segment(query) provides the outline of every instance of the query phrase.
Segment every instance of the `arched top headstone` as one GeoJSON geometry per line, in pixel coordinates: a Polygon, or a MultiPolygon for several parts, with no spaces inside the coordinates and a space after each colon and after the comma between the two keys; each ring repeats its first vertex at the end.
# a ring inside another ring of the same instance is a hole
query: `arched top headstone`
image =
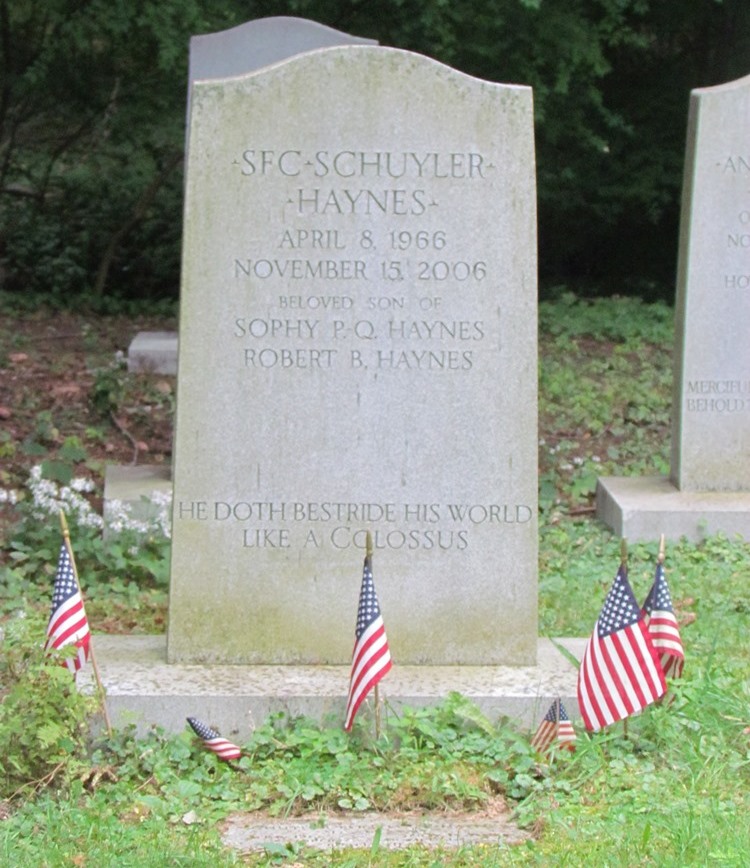
{"type": "Polygon", "coordinates": [[[390,48],[346,45],[305,53],[241,77],[195,82],[187,167],[180,322],[169,650],[170,662],[349,663],[367,529],[373,534],[375,581],[394,659],[411,664],[533,664],[537,646],[537,365],[535,172],[531,89],[478,80],[421,55],[390,48]]]}

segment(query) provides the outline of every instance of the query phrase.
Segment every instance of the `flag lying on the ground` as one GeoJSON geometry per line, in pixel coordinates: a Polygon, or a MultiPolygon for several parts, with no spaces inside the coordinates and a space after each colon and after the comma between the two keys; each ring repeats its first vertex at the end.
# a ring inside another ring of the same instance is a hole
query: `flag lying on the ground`
{"type": "Polygon", "coordinates": [[[344,727],[347,732],[351,729],[355,715],[367,694],[387,673],[392,665],[388,643],[374,585],[371,563],[371,554],[365,557],[356,628],[356,638],[352,661],[349,691],[344,727]]]}
{"type": "Polygon", "coordinates": [[[562,701],[559,697],[552,705],[540,724],[531,742],[531,746],[541,753],[546,752],[554,743],[574,751],[576,738],[575,732],[562,701]]]}
{"type": "Polygon", "coordinates": [[[658,563],[656,569],[655,580],[643,606],[644,619],[661,664],[665,676],[679,678],[682,673],[684,662],[684,650],[662,562],[658,563]]]}
{"type": "Polygon", "coordinates": [[[221,736],[218,732],[212,729],[197,719],[192,717],[188,717],[187,721],[195,733],[202,740],[205,747],[217,754],[220,759],[228,761],[238,759],[242,753],[239,747],[221,736]]]}
{"type": "Polygon", "coordinates": [[[627,569],[623,563],[619,570],[585,649],[578,676],[578,702],[585,726],[589,730],[597,730],[637,712],[658,699],[666,693],[666,684],[660,663],[641,612],[627,578],[627,569]]]}
{"type": "Polygon", "coordinates": [[[51,615],[47,626],[45,650],[58,649],[71,646],[72,655],[63,661],[73,675],[84,665],[89,656],[90,634],[89,627],[74,567],[67,537],[62,543],[54,582],[51,615]]]}

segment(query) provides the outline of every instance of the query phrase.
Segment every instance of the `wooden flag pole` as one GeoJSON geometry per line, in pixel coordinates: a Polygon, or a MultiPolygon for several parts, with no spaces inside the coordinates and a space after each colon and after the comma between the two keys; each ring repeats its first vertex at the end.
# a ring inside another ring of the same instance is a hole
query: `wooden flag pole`
{"type": "MultiPolygon", "coordinates": [[[[381,708],[379,692],[379,683],[375,683],[373,690],[373,694],[375,709],[375,734],[376,740],[379,740],[381,733],[381,708]]],[[[368,530],[366,533],[366,557],[371,561],[373,553],[373,545],[371,532],[368,530]]]]}
{"type": "MultiPolygon", "coordinates": [[[[106,726],[109,738],[112,739],[112,727],[106,702],[106,696],[96,660],[94,649],[93,637],[90,632],[89,639],[89,655],[91,660],[106,726]]],[[[65,515],[62,509],[60,511],[60,521],[64,540],[71,562],[73,573],[81,600],[83,600],[78,572],[70,539],[70,534],[65,515]]]]}

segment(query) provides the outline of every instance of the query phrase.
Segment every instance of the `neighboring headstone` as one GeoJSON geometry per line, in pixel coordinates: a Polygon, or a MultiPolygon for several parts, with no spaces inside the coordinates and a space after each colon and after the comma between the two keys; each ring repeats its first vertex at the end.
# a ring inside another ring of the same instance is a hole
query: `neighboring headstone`
{"type": "MultiPolygon", "coordinates": [[[[254,20],[224,31],[193,36],[190,41],[188,85],[188,120],[193,81],[198,80],[224,78],[246,74],[267,65],[281,61],[297,54],[332,46],[362,44],[376,45],[378,41],[348,34],[309,20],[294,17],[279,16],[254,20]]],[[[128,352],[128,371],[153,371],[166,374],[177,373],[177,334],[141,332],[131,342],[128,352]]]]}
{"type": "Polygon", "coordinates": [[[674,426],[671,479],[682,491],[750,491],[750,76],[723,86],[692,92],[684,189],[676,316],[674,426]]]}
{"type": "Polygon", "coordinates": [[[626,479],[618,478],[600,480],[599,503],[601,516],[619,532],[631,538],[657,538],[660,532],[693,538],[718,531],[750,537],[750,76],[721,86],[694,90],[691,95],[682,207],[677,294],[671,478],[626,479]]]}
{"type": "Polygon", "coordinates": [[[394,659],[403,664],[532,664],[537,650],[537,568],[536,257],[532,90],[476,80],[420,55],[376,47],[343,47],[304,54],[248,76],[194,84],[186,184],[174,479],[173,545],[168,652],[170,662],[277,663],[347,663],[351,650],[367,529],[374,535],[376,585],[394,659]]]}

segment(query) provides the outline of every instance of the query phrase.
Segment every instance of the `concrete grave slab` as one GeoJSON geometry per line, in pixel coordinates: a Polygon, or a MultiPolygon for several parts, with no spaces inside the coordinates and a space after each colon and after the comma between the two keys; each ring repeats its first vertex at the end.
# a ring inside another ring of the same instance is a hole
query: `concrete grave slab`
{"type": "MultiPolygon", "coordinates": [[[[157,725],[169,732],[182,732],[187,716],[196,716],[219,729],[223,735],[236,741],[245,739],[273,713],[283,712],[290,716],[305,716],[334,725],[343,722],[350,674],[349,666],[267,666],[172,664],[167,662],[166,636],[136,636],[95,635],[94,642],[98,666],[106,692],[108,710],[115,728],[133,724],[140,735],[157,725]]],[[[526,730],[533,731],[556,698],[560,697],[572,719],[577,720],[577,669],[560,649],[580,660],[587,638],[539,639],[535,666],[395,666],[379,684],[381,700],[394,709],[436,705],[454,690],[474,702],[493,723],[505,716],[526,730]]],[[[81,687],[93,693],[95,688],[91,667],[85,667],[78,676],[81,687]]],[[[373,703],[370,696],[358,714],[358,720],[365,718],[373,703]]]]}

